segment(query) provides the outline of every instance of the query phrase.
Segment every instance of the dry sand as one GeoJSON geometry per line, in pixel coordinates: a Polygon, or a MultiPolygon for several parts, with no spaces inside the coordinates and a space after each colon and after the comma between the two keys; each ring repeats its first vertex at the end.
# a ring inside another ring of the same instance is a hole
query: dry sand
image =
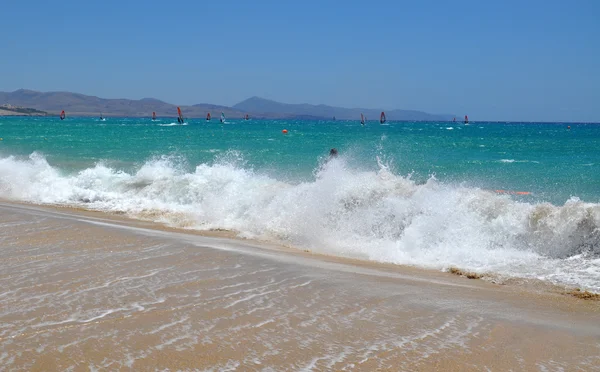
{"type": "Polygon", "coordinates": [[[557,294],[550,286],[497,285],[481,280],[471,280],[445,273],[322,256],[254,241],[234,240],[230,232],[215,232],[206,236],[93,212],[0,203],[0,370],[206,370],[441,370],[445,371],[494,370],[600,370],[600,303],[557,294]]]}

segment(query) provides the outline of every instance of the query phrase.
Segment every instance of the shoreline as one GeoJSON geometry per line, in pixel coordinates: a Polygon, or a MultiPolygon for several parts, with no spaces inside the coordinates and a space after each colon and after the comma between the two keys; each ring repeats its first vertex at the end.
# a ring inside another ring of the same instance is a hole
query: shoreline
{"type": "Polygon", "coordinates": [[[515,285],[499,286],[483,280],[470,280],[445,272],[320,255],[248,239],[231,239],[231,232],[216,231],[211,236],[99,212],[4,202],[0,202],[0,254],[4,264],[0,276],[0,348],[0,364],[11,369],[38,370],[93,369],[125,370],[168,369],[263,369],[269,367],[279,370],[483,370],[580,368],[589,370],[600,364],[600,307],[597,303],[515,285]]]}
{"type": "Polygon", "coordinates": [[[546,295],[552,297],[556,296],[569,298],[574,300],[591,302],[600,301],[600,294],[582,289],[580,287],[554,283],[542,280],[511,276],[503,276],[493,273],[475,273],[453,265],[446,270],[435,269],[416,266],[382,262],[322,253],[280,242],[251,238],[240,237],[237,231],[221,229],[209,230],[201,230],[189,228],[172,227],[160,222],[130,217],[124,214],[106,212],[75,206],[48,204],[39,204],[16,201],[0,198],[0,207],[13,206],[20,206],[32,209],[59,212],[66,211],[70,214],[75,214],[103,221],[108,221],[130,227],[144,228],[152,230],[212,238],[228,240],[250,244],[256,248],[285,253],[301,257],[307,257],[330,263],[337,263],[401,274],[431,277],[442,282],[446,280],[450,283],[461,282],[481,282],[494,288],[505,288],[532,295],[541,296],[546,295]]]}
{"type": "Polygon", "coordinates": [[[51,114],[31,113],[32,114],[26,113],[22,113],[5,110],[0,109],[0,117],[45,117],[52,116],[51,114]]]}

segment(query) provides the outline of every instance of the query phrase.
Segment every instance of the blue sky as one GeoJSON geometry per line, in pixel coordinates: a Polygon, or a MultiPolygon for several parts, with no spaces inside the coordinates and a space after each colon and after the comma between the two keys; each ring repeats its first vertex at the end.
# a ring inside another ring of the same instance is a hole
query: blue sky
{"type": "Polygon", "coordinates": [[[468,114],[472,120],[579,121],[600,121],[600,0],[454,1],[326,1],[241,0],[197,1],[26,1],[8,0],[2,4],[3,19],[0,25],[0,71],[0,91],[10,91],[23,88],[45,91],[63,90],[112,98],[133,98],[153,97],[177,104],[211,103],[231,105],[254,95],[290,103],[321,103],[349,107],[416,109],[433,113],[468,114]]]}

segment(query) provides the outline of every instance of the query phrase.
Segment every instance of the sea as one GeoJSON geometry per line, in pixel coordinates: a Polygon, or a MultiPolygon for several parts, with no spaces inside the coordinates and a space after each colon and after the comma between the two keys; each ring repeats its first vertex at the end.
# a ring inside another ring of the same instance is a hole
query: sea
{"type": "Polygon", "coordinates": [[[363,126],[357,121],[229,120],[222,124],[217,120],[189,119],[182,125],[172,118],[107,118],[104,122],[96,118],[0,117],[0,199],[44,205],[70,206],[159,222],[172,227],[199,230],[231,229],[241,237],[266,240],[329,255],[440,270],[453,267],[501,278],[524,278],[600,292],[600,125],[586,123],[446,122],[368,122],[363,126]],[[338,149],[338,157],[328,157],[331,148],[338,149]]]}

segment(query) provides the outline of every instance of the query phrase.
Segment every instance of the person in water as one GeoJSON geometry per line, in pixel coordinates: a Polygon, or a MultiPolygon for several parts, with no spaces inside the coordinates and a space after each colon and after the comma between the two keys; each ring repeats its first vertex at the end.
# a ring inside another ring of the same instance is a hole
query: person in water
{"type": "Polygon", "coordinates": [[[329,157],[332,158],[334,158],[338,156],[338,150],[336,148],[332,148],[329,153],[329,157]]]}

